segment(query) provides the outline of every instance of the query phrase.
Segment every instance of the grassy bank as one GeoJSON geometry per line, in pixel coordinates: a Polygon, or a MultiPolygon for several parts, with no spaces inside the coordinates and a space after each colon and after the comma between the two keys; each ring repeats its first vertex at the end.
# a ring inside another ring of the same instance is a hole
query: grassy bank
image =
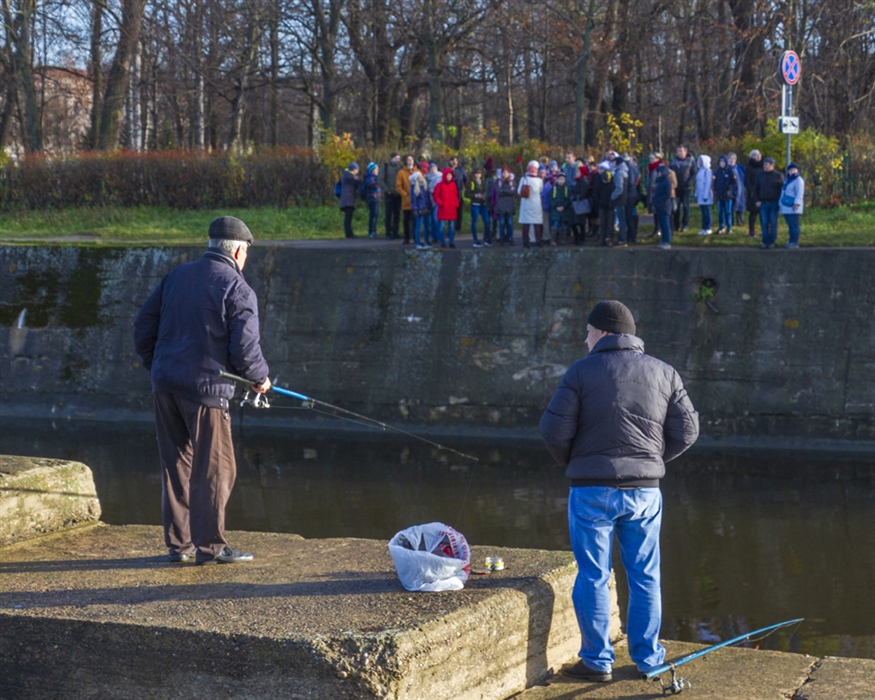
{"type": "MultiPolygon", "coordinates": [[[[110,245],[182,245],[203,243],[209,222],[220,215],[233,215],[245,221],[259,240],[302,240],[342,238],[342,213],[334,206],[281,209],[261,208],[211,210],[180,210],[163,207],[108,208],[86,208],[55,211],[31,211],[0,213],[0,243],[63,242],[110,245]]],[[[806,209],[802,219],[801,246],[875,246],[875,202],[826,210],[806,209]]],[[[731,235],[701,237],[696,234],[701,227],[698,207],[693,207],[689,233],[675,235],[674,244],[681,246],[742,246],[758,244],[758,239],[748,239],[746,221],[731,235]]],[[[354,219],[354,231],[360,235],[366,234],[366,210],[360,203],[354,219]]],[[[787,228],[781,217],[778,238],[779,245],[787,241],[787,228]]],[[[470,220],[466,214],[463,234],[467,232],[470,220]]],[[[642,232],[650,232],[651,224],[642,225],[642,232]]],[[[655,243],[657,238],[649,238],[643,244],[655,243]]],[[[716,231],[716,209],[713,226],[716,231]]]]}

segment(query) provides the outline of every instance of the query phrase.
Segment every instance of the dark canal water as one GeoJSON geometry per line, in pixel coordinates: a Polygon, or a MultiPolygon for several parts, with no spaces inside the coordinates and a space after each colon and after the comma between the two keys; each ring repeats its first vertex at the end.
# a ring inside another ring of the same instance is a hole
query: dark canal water
{"type": "MultiPolygon", "coordinates": [[[[807,618],[794,635],[775,634],[761,646],[812,654],[875,658],[875,459],[870,455],[831,455],[804,451],[692,451],[672,463],[662,485],[664,496],[663,554],[664,638],[711,643],[793,617],[807,618]]],[[[406,439],[386,441],[382,434],[359,433],[347,439],[315,434],[261,433],[237,430],[238,480],[228,509],[228,528],[298,533],[306,537],[359,537],[387,539],[407,525],[439,520],[457,527],[473,544],[570,550],[566,521],[567,482],[544,450],[535,445],[466,444],[459,448],[482,459],[475,465],[406,439]]],[[[0,453],[69,458],[84,462],[93,468],[105,522],[160,524],[160,489],[154,433],[151,425],[0,423],[0,453]]]]}

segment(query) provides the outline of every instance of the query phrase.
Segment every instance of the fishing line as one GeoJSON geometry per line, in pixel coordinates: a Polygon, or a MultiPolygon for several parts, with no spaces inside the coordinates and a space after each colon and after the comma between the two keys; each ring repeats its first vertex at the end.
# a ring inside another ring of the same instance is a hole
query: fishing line
{"type": "MultiPolygon", "coordinates": [[[[439,450],[451,453],[476,463],[480,462],[478,458],[381,421],[329,403],[286,389],[272,385],[270,391],[301,400],[304,404],[299,408],[312,410],[330,416],[369,427],[375,427],[385,431],[395,432],[425,443],[439,450]],[[318,406],[333,412],[329,413],[323,410],[317,410],[318,406]]],[[[249,404],[256,408],[269,408],[270,404],[259,394],[250,399],[247,393],[241,404],[249,404]]],[[[215,375],[246,385],[251,386],[252,382],[242,377],[220,370],[216,370],[215,375]]]]}

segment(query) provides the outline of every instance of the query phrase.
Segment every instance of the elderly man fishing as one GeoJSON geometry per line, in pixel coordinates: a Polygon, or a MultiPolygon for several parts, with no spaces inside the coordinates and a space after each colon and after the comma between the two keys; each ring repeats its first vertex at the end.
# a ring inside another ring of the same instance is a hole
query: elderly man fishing
{"type": "Polygon", "coordinates": [[[162,471],[162,511],[165,539],[171,563],[194,561],[198,564],[233,563],[253,560],[253,555],[230,548],[224,536],[225,508],[237,474],[232,441],[229,402],[234,393],[234,382],[216,375],[217,370],[229,369],[251,382],[253,391],[264,393],[270,389],[269,370],[260,347],[256,296],[242,275],[253,236],[242,220],[223,216],[209,224],[209,248],[200,259],[171,270],[147,300],[133,323],[136,350],[151,375],[158,445],[162,471]]]}
{"type": "Polygon", "coordinates": [[[619,301],[604,301],[595,305],[588,317],[586,343],[590,355],[571,364],[540,421],[540,432],[553,458],[564,467],[571,482],[568,510],[571,545],[580,570],[571,594],[582,636],[579,662],[562,670],[567,675],[584,681],[610,682],[615,653],[609,637],[611,552],[615,532],[628,581],[629,601],[626,626],[630,656],[643,674],[663,664],[666,649],[657,641],[661,623],[661,605],[659,537],[663,504],[658,482],[665,475],[665,463],[682,454],[698,438],[698,416],[674,368],[644,353],[644,344],[637,336],[633,313],[619,301]]]}

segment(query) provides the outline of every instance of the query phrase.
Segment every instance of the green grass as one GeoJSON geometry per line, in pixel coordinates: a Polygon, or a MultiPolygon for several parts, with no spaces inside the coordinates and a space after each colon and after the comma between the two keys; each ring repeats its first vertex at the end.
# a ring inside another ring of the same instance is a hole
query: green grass
{"type": "MultiPolygon", "coordinates": [[[[342,214],[336,207],[223,209],[209,210],[178,210],[165,207],[136,207],[132,208],[87,208],[52,211],[32,211],[0,213],[0,241],[5,243],[68,240],[72,242],[94,243],[106,245],[176,245],[201,244],[205,241],[209,223],[215,218],[225,215],[235,216],[247,223],[257,240],[296,240],[342,238],[342,214]]],[[[354,228],[359,234],[366,233],[367,211],[359,206],[354,219],[354,228]]]]}
{"type": "MultiPolygon", "coordinates": [[[[258,241],[335,239],[342,238],[342,214],[334,205],[285,209],[263,208],[186,211],[160,207],[116,208],[87,208],[56,211],[33,211],[0,213],[0,243],[64,242],[105,245],[199,245],[204,242],[209,222],[218,216],[231,215],[246,221],[258,241]]],[[[830,209],[806,209],[802,218],[800,245],[805,246],[875,246],[875,201],[830,209]]],[[[759,246],[759,238],[751,239],[747,237],[746,216],[742,226],[736,226],[732,235],[700,237],[701,220],[698,208],[693,206],[689,232],[674,235],[673,243],[678,246],[759,246]]],[[[353,227],[358,236],[366,233],[366,208],[360,204],[356,211],[353,227]]],[[[779,221],[778,245],[787,243],[787,227],[782,217],[779,221]]],[[[640,239],[643,245],[655,244],[659,238],[640,239]]],[[[463,234],[467,233],[470,220],[466,214],[463,234]]],[[[651,224],[644,224],[641,233],[649,232],[651,224]]],[[[716,207],[713,216],[716,231],[716,207]]]]}
{"type": "MultiPolygon", "coordinates": [[[[806,208],[801,217],[800,247],[816,246],[821,247],[844,246],[875,246],[875,202],[867,202],[862,204],[825,209],[806,208]]],[[[688,232],[674,234],[672,244],[680,246],[758,246],[760,242],[761,226],[758,218],[756,228],[757,238],[748,238],[747,212],[742,222],[736,222],[731,235],[716,235],[717,225],[717,212],[714,206],[712,213],[712,235],[705,237],[698,235],[701,225],[701,214],[698,206],[691,206],[691,218],[688,232]]],[[[777,242],[778,247],[788,242],[788,229],[782,215],[779,219],[777,242]]],[[[658,236],[647,240],[653,243],[658,242],[658,236]]],[[[643,229],[646,233],[651,230],[649,225],[643,229]]]]}

